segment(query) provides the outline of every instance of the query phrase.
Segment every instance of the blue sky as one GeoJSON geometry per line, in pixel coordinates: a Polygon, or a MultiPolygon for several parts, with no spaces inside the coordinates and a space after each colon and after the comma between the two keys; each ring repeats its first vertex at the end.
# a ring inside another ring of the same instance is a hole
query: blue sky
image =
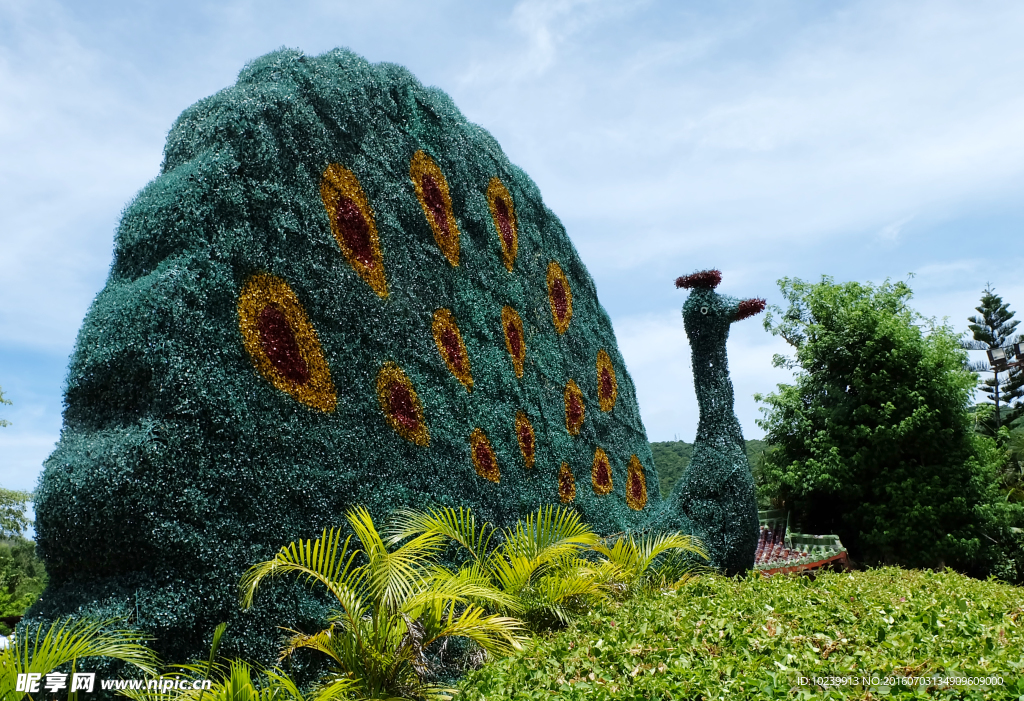
{"type": "MultiPolygon", "coordinates": [[[[118,215],[138,190],[157,174],[166,133],[176,116],[190,104],[231,84],[246,61],[283,45],[315,54],[343,45],[372,60],[405,64],[421,81],[448,91],[469,119],[484,126],[539,185],[548,206],[560,216],[596,282],[637,388],[642,414],[651,440],[693,439],[698,417],[674,277],[703,268],[723,269],[722,293],[781,301],[775,281],[783,276],[878,282],[914,273],[915,307],[963,329],[987,282],[1024,313],[1024,4],[1017,2],[717,2],[566,0],[507,2],[54,2],[50,0],[0,0],[0,385],[14,406],[0,408],[11,426],[0,430],[0,486],[31,490],[60,432],[63,375],[84,313],[106,278],[118,215]]],[[[786,347],[751,320],[735,325],[729,347],[738,414],[747,437],[760,437],[754,392],[768,392],[790,375],[771,366],[771,356],[786,347]]]]}

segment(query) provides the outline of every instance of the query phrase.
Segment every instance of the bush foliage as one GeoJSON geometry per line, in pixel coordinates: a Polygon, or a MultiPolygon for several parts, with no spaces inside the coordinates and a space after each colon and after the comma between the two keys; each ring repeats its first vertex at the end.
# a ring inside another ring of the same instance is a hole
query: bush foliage
{"type": "Polygon", "coordinates": [[[1009,514],[996,493],[994,471],[1000,460],[993,443],[974,434],[968,410],[977,375],[966,368],[966,354],[957,335],[947,326],[928,323],[910,308],[911,289],[904,283],[863,284],[834,282],[826,276],[818,284],[783,278],[779,284],[789,308],[772,308],[765,322],[766,329],[788,341],[796,351],[792,360],[776,356],[776,364],[796,370],[794,384],[780,385],[777,393],[756,397],[765,404],[761,425],[772,448],[765,456],[762,493],[777,504],[793,510],[799,527],[806,532],[838,533],[856,560],[926,566],[944,563],[963,568],[977,568],[987,558],[985,547],[1007,529],[1009,514]]]}
{"type": "MultiPolygon", "coordinates": [[[[39,597],[47,582],[47,576],[42,562],[35,553],[35,542],[19,537],[0,541],[0,617],[12,617],[21,616],[39,597]]],[[[11,630],[4,622],[0,621],[0,635],[7,635],[11,630]]]]}
{"type": "Polygon", "coordinates": [[[615,605],[602,606],[566,630],[538,639],[524,650],[469,674],[460,685],[467,700],[538,699],[746,699],[875,698],[888,695],[921,695],[934,699],[1017,699],[1024,691],[1024,591],[1001,583],[971,579],[948,570],[940,573],[885,568],[855,573],[823,573],[816,578],[751,575],[743,580],[712,576],[675,591],[655,592],[615,605]],[[855,685],[827,689],[799,683],[799,676],[932,676],[1003,677],[1003,687],[916,688],[855,685]]]}

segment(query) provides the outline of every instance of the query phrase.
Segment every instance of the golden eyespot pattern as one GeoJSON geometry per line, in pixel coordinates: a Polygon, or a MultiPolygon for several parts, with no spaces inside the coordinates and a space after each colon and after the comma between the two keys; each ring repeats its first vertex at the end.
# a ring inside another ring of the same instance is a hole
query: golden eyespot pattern
{"type": "Polygon", "coordinates": [[[459,266],[460,244],[460,234],[453,211],[447,182],[442,172],[434,160],[422,150],[418,150],[410,161],[410,177],[414,185],[415,191],[426,218],[433,232],[436,243],[452,266],[459,266]]]}
{"type": "Polygon", "coordinates": [[[429,433],[425,422],[422,404],[409,378],[400,366],[393,362],[389,361],[384,363],[377,375],[376,388],[379,402],[387,422],[399,435],[418,446],[425,447],[429,445],[429,433]]]}
{"type": "Polygon", "coordinates": [[[383,299],[389,296],[379,238],[372,208],[355,174],[336,162],[327,166],[321,178],[320,193],[329,220],[332,233],[347,261],[360,277],[383,299]]]}
{"type": "Polygon", "coordinates": [[[515,430],[519,446],[524,459],[525,467],[529,469],[534,467],[536,450],[536,437],[532,424],[524,411],[519,411],[516,416],[515,421],[515,430]]]}
{"type": "Polygon", "coordinates": [[[486,435],[482,429],[476,428],[471,434],[469,439],[471,456],[474,468],[478,475],[495,483],[500,483],[500,471],[495,453],[486,435]]]}
{"type": "Polygon", "coordinates": [[[550,261],[547,272],[547,283],[549,302],[554,326],[559,334],[564,334],[568,328],[573,314],[572,299],[572,293],[568,280],[559,264],[555,261],[550,261]]]}
{"type": "Polygon", "coordinates": [[[295,293],[283,279],[260,271],[249,277],[239,295],[237,305],[239,324],[244,346],[258,372],[279,390],[287,393],[301,403],[325,412],[333,412],[336,406],[336,393],[319,339],[295,293]]]}
{"type": "Polygon", "coordinates": [[[575,499],[576,491],[574,475],[567,462],[562,462],[560,468],[558,479],[558,491],[561,503],[570,503],[575,499]]]}
{"type": "Polygon", "coordinates": [[[595,451],[592,467],[592,484],[594,493],[599,496],[607,495],[613,491],[613,483],[611,467],[607,454],[602,448],[598,447],[595,451]]]}
{"type": "Polygon", "coordinates": [[[626,500],[629,507],[634,510],[641,510],[646,506],[647,500],[647,491],[644,467],[634,453],[631,457],[628,465],[626,491],[626,500]]]}
{"type": "Polygon", "coordinates": [[[517,378],[522,378],[524,370],[525,353],[526,351],[523,324],[519,315],[510,305],[502,308],[502,325],[506,348],[510,355],[517,378]]]}
{"type": "Polygon", "coordinates": [[[473,385],[469,358],[466,347],[454,317],[450,310],[442,308],[435,311],[432,323],[432,333],[439,352],[450,372],[470,391],[473,385]]]}
{"type": "Polygon", "coordinates": [[[493,177],[489,182],[487,190],[487,199],[492,218],[498,237],[504,264],[508,271],[512,273],[518,249],[518,227],[513,200],[508,190],[498,177],[493,177]]]}
{"type": "Polygon", "coordinates": [[[570,435],[579,435],[585,416],[585,408],[583,398],[583,394],[574,381],[571,378],[566,384],[564,391],[565,413],[565,422],[567,430],[570,435]]]}
{"type": "Polygon", "coordinates": [[[617,379],[610,355],[602,348],[597,355],[596,363],[598,396],[600,409],[605,412],[611,411],[614,407],[617,399],[617,379]]]}

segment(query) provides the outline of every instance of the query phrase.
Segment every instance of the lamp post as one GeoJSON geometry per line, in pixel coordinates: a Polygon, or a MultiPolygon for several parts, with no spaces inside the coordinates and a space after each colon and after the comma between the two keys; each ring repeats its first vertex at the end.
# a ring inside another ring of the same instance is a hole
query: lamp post
{"type": "Polygon", "coordinates": [[[987,350],[988,359],[993,371],[998,372],[1005,371],[1013,367],[1024,367],[1024,352],[1022,352],[1023,343],[1016,343],[1009,346],[987,350]],[[1015,357],[1015,361],[1010,359],[1015,357]]]}

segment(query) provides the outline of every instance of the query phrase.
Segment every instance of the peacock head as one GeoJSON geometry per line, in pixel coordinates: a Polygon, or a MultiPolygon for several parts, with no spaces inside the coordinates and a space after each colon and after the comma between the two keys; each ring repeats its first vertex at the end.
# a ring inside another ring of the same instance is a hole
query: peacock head
{"type": "Polygon", "coordinates": [[[715,293],[715,288],[721,283],[721,272],[717,270],[705,270],[677,278],[675,287],[692,290],[682,309],[687,335],[692,339],[698,337],[723,338],[727,335],[730,324],[757,314],[764,310],[766,302],[760,298],[753,298],[741,300],[715,293]]]}

